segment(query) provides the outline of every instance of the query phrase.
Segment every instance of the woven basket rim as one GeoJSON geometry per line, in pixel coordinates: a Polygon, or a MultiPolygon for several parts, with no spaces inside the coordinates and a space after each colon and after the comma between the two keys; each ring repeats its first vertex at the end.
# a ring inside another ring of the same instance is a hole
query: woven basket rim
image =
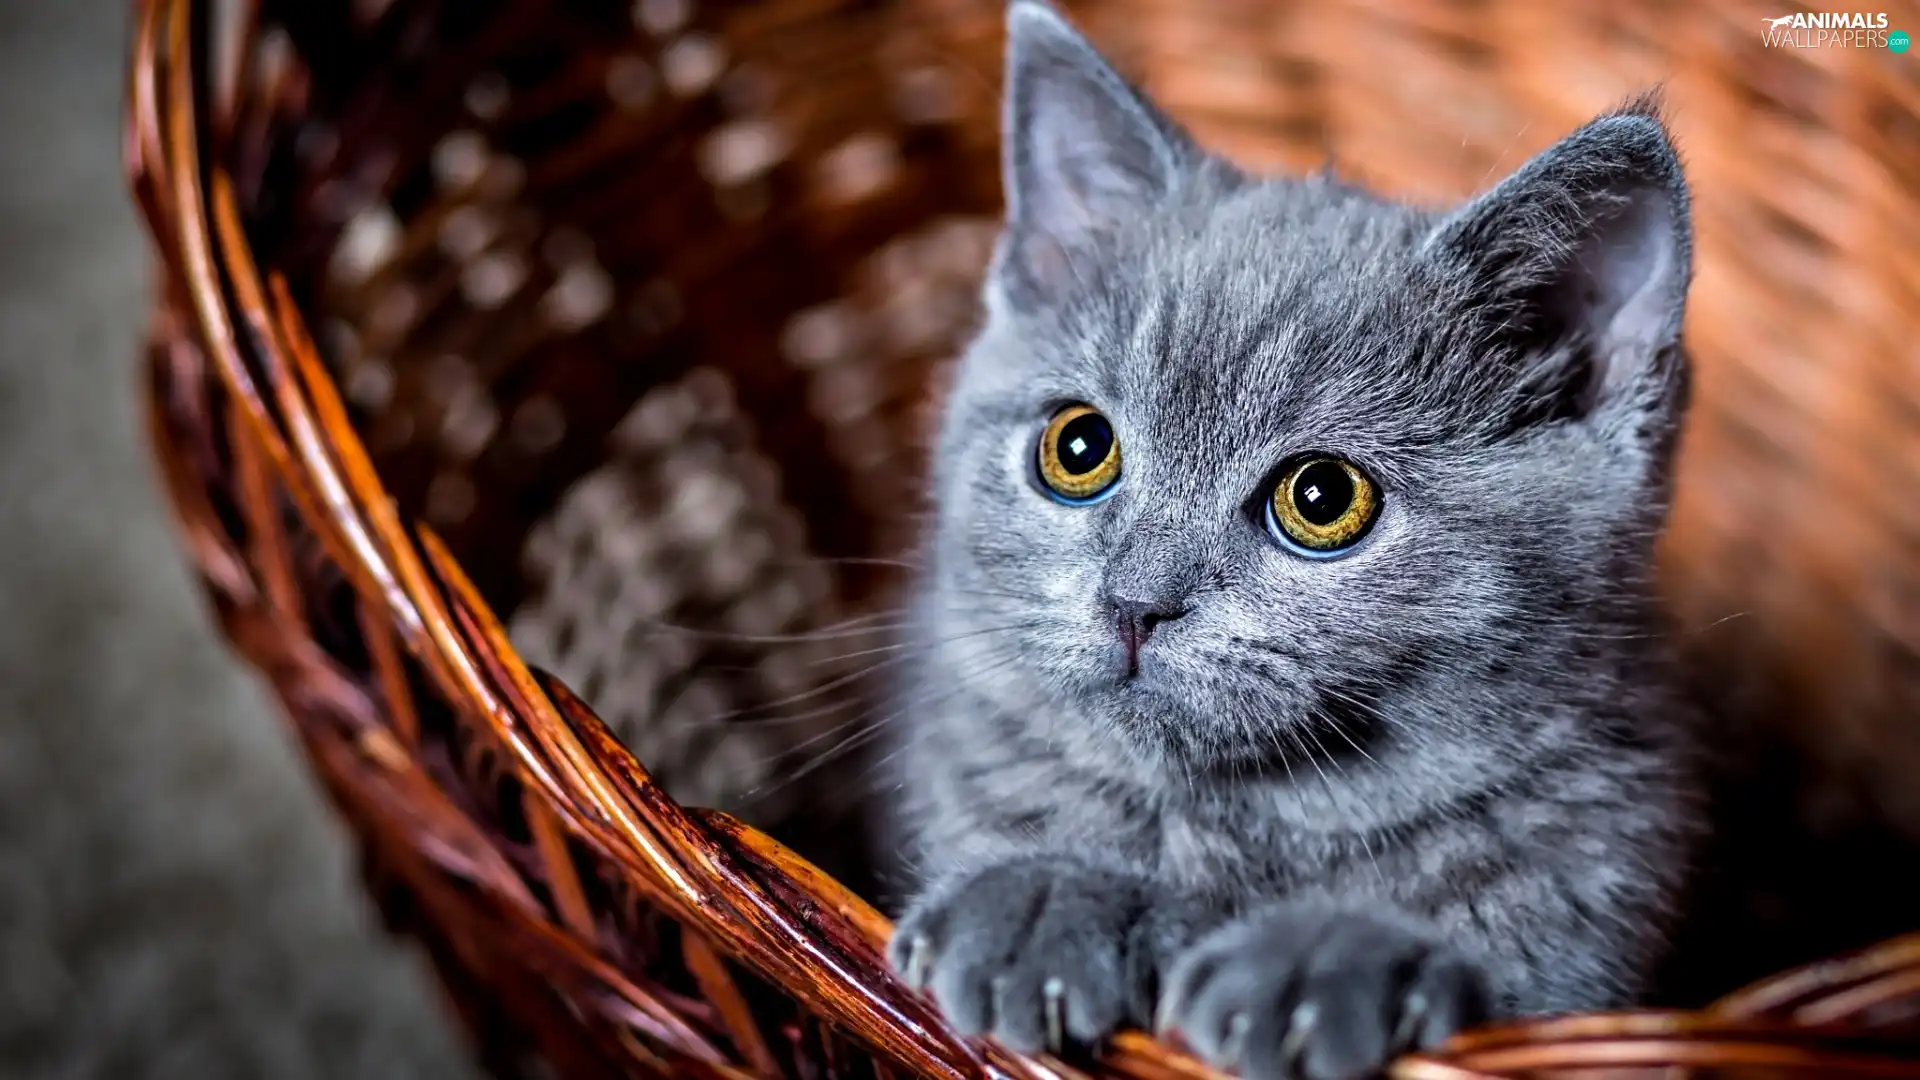
{"type": "MultiPolygon", "coordinates": [[[[209,149],[208,69],[193,28],[208,0],[137,0],[124,145],[128,179],[160,257],[166,284],[155,329],[154,391],[186,369],[167,335],[188,338],[233,407],[251,450],[240,457],[242,483],[280,483],[368,608],[395,627],[402,645],[451,703],[479,718],[506,754],[506,764],[542,807],[534,826],[544,843],[580,842],[616,865],[640,894],[811,1008],[883,1052],[943,1075],[1071,1076],[1073,1068],[958,1035],[929,1003],[893,978],[882,956],[890,924],[872,907],[774,840],[728,815],[676,806],[591,709],[555,678],[528,668],[508,641],[504,628],[431,527],[403,520],[373,467],[284,277],[260,264],[244,235],[235,184],[209,149]]],[[[1492,1075],[1523,1069],[1683,1064],[1805,1065],[1815,1050],[1868,1071],[1894,1065],[1890,1050],[1846,1025],[1920,981],[1920,934],[1853,955],[1783,973],[1696,1012],[1645,1010],[1519,1022],[1468,1033],[1433,1055],[1402,1059],[1393,1075],[1426,1078],[1492,1075]]],[[[591,916],[578,892],[556,898],[566,926],[553,926],[514,868],[433,787],[396,734],[354,708],[344,692],[330,699],[394,814],[411,814],[435,844],[429,856],[443,873],[475,884],[507,922],[524,921],[526,948],[587,973],[642,1026],[672,1029],[680,1022],[594,951],[591,916]]],[[[165,422],[153,421],[153,437],[185,540],[210,589],[231,596],[284,593],[288,569],[233,547],[213,530],[201,481],[185,472],[165,422]]],[[[221,613],[241,650],[268,673],[281,697],[322,695],[341,678],[321,658],[286,646],[272,623],[221,613]]],[[[1130,1032],[1115,1039],[1101,1064],[1114,1073],[1146,1079],[1219,1075],[1174,1048],[1130,1032]]],[[[391,689],[400,677],[397,657],[374,655],[375,667],[391,689]]],[[[737,1071],[718,1059],[706,1063],[729,1076],[737,1071]]]]}

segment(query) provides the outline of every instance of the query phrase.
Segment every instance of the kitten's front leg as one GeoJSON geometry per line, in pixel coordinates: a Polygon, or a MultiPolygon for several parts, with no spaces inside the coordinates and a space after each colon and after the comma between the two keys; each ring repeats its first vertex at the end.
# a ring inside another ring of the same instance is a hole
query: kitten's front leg
{"type": "Polygon", "coordinates": [[[1291,904],[1260,911],[1208,934],[1177,960],[1157,1008],[1156,1028],[1179,1033],[1196,1052],[1218,1066],[1237,1069],[1246,1080],[1356,1080],[1375,1075],[1400,1052],[1434,1047],[1457,1031],[1489,1016],[1490,985],[1482,968],[1426,927],[1393,915],[1355,913],[1319,905],[1291,904]]]}
{"type": "Polygon", "coordinates": [[[1183,931],[1143,877],[1067,854],[1021,855],[940,882],[917,898],[900,922],[890,946],[891,960],[916,989],[929,989],[949,1020],[965,1034],[990,1035],[1022,1053],[1058,1048],[1064,1040],[1088,1045],[1124,1026],[1145,1024],[1160,960],[1173,950],[1162,943],[1182,939],[1183,931]]]}

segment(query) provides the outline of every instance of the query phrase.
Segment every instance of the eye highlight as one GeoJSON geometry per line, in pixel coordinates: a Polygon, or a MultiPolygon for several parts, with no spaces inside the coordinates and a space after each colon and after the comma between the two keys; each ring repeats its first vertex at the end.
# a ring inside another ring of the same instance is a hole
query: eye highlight
{"type": "Polygon", "coordinates": [[[1036,454],[1037,475],[1044,489],[1059,502],[1076,505],[1097,501],[1112,491],[1121,476],[1121,455],[1118,439],[1109,420],[1090,405],[1076,404],[1063,408],[1053,416],[1041,433],[1036,454]]]}
{"type": "Polygon", "coordinates": [[[1300,460],[1287,469],[1267,502],[1266,525],[1276,540],[1297,553],[1310,557],[1331,557],[1356,544],[1376,521],[1380,505],[1380,492],[1371,479],[1357,467],[1343,459],[1317,454],[1300,460]]]}

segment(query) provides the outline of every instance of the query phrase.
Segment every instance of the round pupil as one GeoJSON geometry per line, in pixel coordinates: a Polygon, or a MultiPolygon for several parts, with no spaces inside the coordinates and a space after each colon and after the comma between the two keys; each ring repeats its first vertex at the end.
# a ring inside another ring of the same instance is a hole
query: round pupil
{"type": "Polygon", "coordinates": [[[1082,475],[1097,469],[1106,459],[1113,444],[1113,434],[1107,419],[1097,414],[1087,413],[1068,421],[1060,430],[1057,437],[1056,453],[1061,466],[1071,475],[1082,475]]]}
{"type": "Polygon", "coordinates": [[[1313,525],[1324,527],[1337,522],[1351,507],[1355,494],[1352,479],[1343,467],[1331,461],[1320,461],[1309,465],[1296,476],[1292,492],[1294,506],[1300,516],[1313,525]]]}

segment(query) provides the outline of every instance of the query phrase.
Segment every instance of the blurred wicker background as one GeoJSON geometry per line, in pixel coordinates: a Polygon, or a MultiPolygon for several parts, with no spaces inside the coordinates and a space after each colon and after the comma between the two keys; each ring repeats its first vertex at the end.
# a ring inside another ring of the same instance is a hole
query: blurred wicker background
{"type": "MultiPolygon", "coordinates": [[[[581,693],[679,797],[744,813],[807,850],[857,822],[861,722],[872,723],[870,675],[920,501],[915,475],[942,364],[965,334],[998,200],[994,127],[1000,24],[998,0],[704,2],[697,0],[229,4],[231,20],[185,0],[150,0],[136,70],[132,152],[139,192],[179,287],[156,318],[157,421],[199,558],[237,641],[272,669],[308,739],[336,722],[304,688],[392,734],[386,764],[439,787],[502,860],[488,888],[527,889],[585,947],[622,970],[661,955],[600,886],[611,880],[687,917],[599,828],[622,819],[593,722],[557,685],[523,680],[484,608],[504,614],[520,651],[581,693]],[[445,541],[416,550],[372,489],[303,356],[309,331],[396,506],[445,541]],[[181,65],[197,31],[238,63],[197,89],[181,65]],[[225,173],[186,180],[196,131],[225,173]],[[556,847],[555,822],[586,848],[556,847]]],[[[1465,196],[1596,111],[1663,80],[1698,197],[1699,263],[1689,333],[1699,375],[1664,570],[1702,692],[1724,720],[1725,751],[1764,792],[1718,858],[1735,870],[1692,972],[1674,993],[1695,997],[1793,954],[1834,949],[1919,923],[1887,884],[1913,864],[1901,846],[1919,835],[1920,525],[1912,493],[1920,463],[1920,56],[1878,48],[1764,48],[1765,10],[1749,4],[1092,0],[1068,6],[1107,49],[1209,144],[1256,166],[1336,169],[1389,192],[1427,200],[1465,196]]],[[[364,770],[317,751],[337,795],[417,890],[433,827],[379,817],[364,770]]],[[[628,792],[665,843],[789,863],[645,793],[628,792]]],[[[725,911],[695,921],[808,1009],[828,1011],[866,975],[807,994],[725,911]]],[[[440,925],[442,960],[508,977],[473,925],[440,925]]],[[[863,915],[823,935],[859,953],[863,915]]],[[[760,1064],[725,1002],[715,1005],[740,1053],[760,1064]]],[[[695,995],[723,999],[700,960],[695,995]]],[[[1920,10],[1904,4],[1889,21],[1920,30],[1920,10]]]]}
{"type": "Polygon", "coordinates": [[[153,285],[150,245],[128,196],[120,161],[130,23],[125,5],[15,0],[0,5],[0,417],[0,817],[0,1075],[10,1080],[360,1080],[453,1080],[473,1073],[427,966],[410,947],[381,933],[353,865],[353,847],[267,693],[220,638],[185,562],[142,425],[135,361],[153,285]]]}

